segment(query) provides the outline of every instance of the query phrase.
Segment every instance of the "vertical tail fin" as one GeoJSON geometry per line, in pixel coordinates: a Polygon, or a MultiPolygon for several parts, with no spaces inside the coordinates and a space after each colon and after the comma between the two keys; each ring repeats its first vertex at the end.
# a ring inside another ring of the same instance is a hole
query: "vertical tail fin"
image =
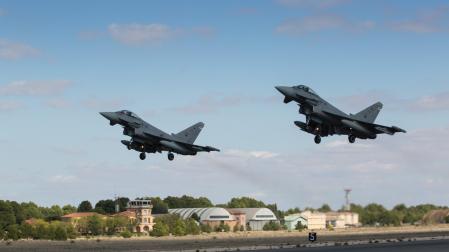
{"type": "Polygon", "coordinates": [[[200,133],[204,126],[204,123],[200,122],[178,133],[173,135],[177,140],[184,143],[193,144],[196,139],[200,133]]]}
{"type": "Polygon", "coordinates": [[[354,115],[352,115],[353,118],[357,120],[369,123],[374,123],[374,122],[383,106],[384,105],[380,102],[378,102],[374,104],[361,111],[354,115]]]}

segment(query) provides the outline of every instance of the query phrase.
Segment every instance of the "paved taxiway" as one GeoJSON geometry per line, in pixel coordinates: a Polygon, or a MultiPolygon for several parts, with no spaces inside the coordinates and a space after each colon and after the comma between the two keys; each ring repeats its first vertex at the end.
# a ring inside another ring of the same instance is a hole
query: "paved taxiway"
{"type": "Polygon", "coordinates": [[[268,252],[270,251],[285,252],[340,252],[346,251],[353,252],[417,252],[445,252],[449,251],[449,239],[443,240],[416,241],[409,242],[407,241],[401,242],[378,244],[368,244],[347,246],[341,245],[343,246],[314,247],[306,248],[303,247],[299,248],[282,249],[264,250],[259,250],[259,252],[268,252]]]}

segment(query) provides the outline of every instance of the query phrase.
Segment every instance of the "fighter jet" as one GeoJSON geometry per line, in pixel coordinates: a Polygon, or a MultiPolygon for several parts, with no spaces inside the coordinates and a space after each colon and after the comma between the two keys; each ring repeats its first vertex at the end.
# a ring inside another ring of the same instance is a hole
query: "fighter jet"
{"type": "Polygon", "coordinates": [[[406,131],[398,127],[394,126],[389,127],[373,123],[383,106],[382,103],[378,102],[355,114],[347,114],[341,111],[316,94],[312,89],[304,85],[290,87],[286,86],[276,86],[275,88],[284,95],[284,103],[288,103],[294,101],[298,103],[300,114],[304,114],[307,122],[295,121],[295,125],[305,132],[315,135],[314,141],[318,145],[321,141],[321,137],[324,137],[336,134],[339,135],[348,135],[348,141],[353,144],[357,138],[364,139],[375,139],[378,134],[387,134],[392,135],[397,132],[401,132],[405,133],[406,131]]]}
{"type": "Polygon", "coordinates": [[[205,152],[218,151],[220,150],[210,146],[204,146],[194,145],[194,142],[203,128],[205,123],[200,122],[176,134],[168,134],[153,126],[142,119],[132,112],[127,110],[122,110],[115,112],[100,112],[100,114],[110,121],[110,125],[113,126],[117,124],[123,126],[123,134],[131,137],[130,141],[126,140],[120,141],[130,150],[134,150],[140,152],[139,158],[143,161],[146,157],[146,153],[153,153],[167,151],[168,153],[168,160],[172,161],[174,158],[174,153],[185,155],[195,155],[199,152],[205,152]]]}

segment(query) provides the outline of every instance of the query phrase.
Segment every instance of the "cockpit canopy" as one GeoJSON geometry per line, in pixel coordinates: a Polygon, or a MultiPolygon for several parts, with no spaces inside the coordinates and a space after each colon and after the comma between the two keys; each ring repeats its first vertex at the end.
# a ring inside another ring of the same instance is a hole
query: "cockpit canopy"
{"type": "Polygon", "coordinates": [[[299,86],[295,86],[294,88],[303,90],[307,92],[312,94],[317,95],[312,89],[304,85],[297,85],[299,86]]]}
{"type": "Polygon", "coordinates": [[[130,111],[126,110],[120,110],[122,111],[118,111],[118,113],[124,114],[135,118],[139,118],[136,114],[130,111]]]}

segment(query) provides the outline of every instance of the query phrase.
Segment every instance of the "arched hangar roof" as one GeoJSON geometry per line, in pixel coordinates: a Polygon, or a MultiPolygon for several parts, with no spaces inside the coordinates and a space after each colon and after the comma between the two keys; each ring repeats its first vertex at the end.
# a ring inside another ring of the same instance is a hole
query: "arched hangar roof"
{"type": "Polygon", "coordinates": [[[233,209],[228,209],[230,213],[235,212],[241,212],[245,214],[246,218],[247,221],[254,220],[270,220],[274,221],[278,219],[276,217],[275,215],[270,209],[266,208],[231,208],[233,209]]]}
{"type": "Polygon", "coordinates": [[[219,221],[234,220],[235,218],[234,216],[229,213],[226,209],[217,207],[214,207],[210,208],[187,208],[169,209],[169,213],[172,214],[178,214],[184,219],[190,218],[195,212],[200,219],[200,221],[219,221]]]}

